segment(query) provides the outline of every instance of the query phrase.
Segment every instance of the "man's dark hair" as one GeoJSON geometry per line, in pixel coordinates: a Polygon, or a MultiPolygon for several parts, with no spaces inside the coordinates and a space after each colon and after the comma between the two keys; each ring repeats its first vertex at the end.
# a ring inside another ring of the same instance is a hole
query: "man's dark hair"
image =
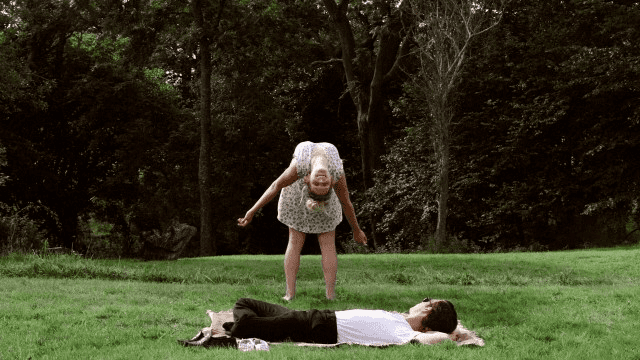
{"type": "Polygon", "coordinates": [[[458,324],[457,318],[457,314],[452,303],[446,300],[434,303],[432,310],[422,321],[422,326],[426,327],[434,331],[438,331],[448,333],[452,333],[456,328],[458,324]]]}

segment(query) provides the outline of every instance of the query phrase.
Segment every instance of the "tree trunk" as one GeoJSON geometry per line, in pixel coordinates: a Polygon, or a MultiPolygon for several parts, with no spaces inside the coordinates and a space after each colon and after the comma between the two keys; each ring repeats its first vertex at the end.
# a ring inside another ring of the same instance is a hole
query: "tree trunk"
{"type": "Polygon", "coordinates": [[[212,223],[211,168],[210,164],[211,142],[211,57],[210,50],[211,40],[204,28],[203,11],[201,2],[198,0],[194,0],[193,7],[194,16],[198,25],[200,38],[199,45],[199,59],[201,76],[200,81],[200,125],[201,136],[198,177],[199,181],[200,205],[200,256],[211,256],[216,255],[216,246],[213,234],[212,223]]]}
{"type": "Polygon", "coordinates": [[[211,108],[210,110],[211,99],[210,82],[211,76],[209,44],[207,40],[201,41],[200,43],[201,65],[201,93],[200,97],[201,107],[201,139],[199,161],[199,187],[201,207],[200,212],[200,234],[201,256],[209,256],[216,255],[216,245],[213,237],[212,220],[211,179],[210,157],[211,147],[211,108]]]}
{"type": "MultiPolygon", "coordinates": [[[[354,69],[354,62],[356,45],[351,25],[347,16],[348,0],[341,0],[338,5],[334,0],[323,0],[326,8],[329,13],[340,38],[342,53],[342,59],[348,90],[355,105],[358,113],[357,120],[361,150],[362,167],[365,190],[371,188],[374,184],[373,172],[381,167],[381,157],[384,153],[384,96],[383,85],[396,75],[399,61],[406,53],[407,47],[405,42],[400,49],[401,39],[400,35],[401,23],[396,19],[390,19],[381,32],[378,50],[373,64],[369,64],[373,70],[373,75],[369,77],[366,76],[367,71],[362,71],[359,76],[354,69]]],[[[375,231],[376,220],[372,216],[368,218],[370,225],[370,246],[376,249],[378,244],[380,243],[375,231]]]]}
{"type": "Polygon", "coordinates": [[[435,235],[435,253],[446,243],[447,233],[446,225],[448,213],[449,183],[449,171],[450,163],[449,158],[450,146],[448,138],[448,128],[446,136],[443,136],[440,152],[441,159],[440,160],[440,164],[438,184],[439,184],[438,209],[437,225],[435,235]]]}
{"type": "MultiPolygon", "coordinates": [[[[375,86],[371,85],[367,103],[368,107],[364,110],[362,106],[358,106],[358,112],[357,119],[361,152],[363,175],[363,180],[365,189],[369,189],[374,186],[374,170],[381,168],[381,158],[384,153],[384,125],[382,102],[378,99],[382,98],[382,90],[381,86],[375,86]]],[[[375,227],[377,221],[373,216],[369,216],[368,220],[370,227],[371,247],[375,250],[379,244],[384,243],[384,240],[379,238],[378,234],[376,234],[375,227]]],[[[365,200],[369,201],[368,196],[365,200]]]]}
{"type": "MultiPolygon", "coordinates": [[[[380,160],[380,155],[376,154],[377,150],[374,142],[372,138],[375,136],[375,129],[373,132],[372,130],[369,113],[360,109],[358,105],[357,125],[358,124],[359,137],[363,174],[364,187],[369,190],[373,185],[373,171],[376,165],[376,159],[380,160]]],[[[375,231],[376,219],[371,215],[367,218],[370,228],[369,234],[370,240],[369,246],[375,250],[377,249],[378,239],[375,231]]],[[[368,196],[366,196],[366,200],[369,201],[368,196]]]]}
{"type": "Polygon", "coordinates": [[[78,214],[77,207],[73,206],[67,206],[59,210],[55,211],[59,218],[61,231],[60,232],[60,237],[62,246],[69,249],[75,249],[73,250],[83,251],[82,245],[77,243],[76,239],[78,231],[78,214]]]}
{"type": "MultiPolygon", "coordinates": [[[[442,0],[437,1],[411,0],[406,2],[415,18],[416,27],[412,30],[418,35],[414,37],[418,51],[420,66],[414,83],[422,92],[434,121],[431,129],[433,138],[435,155],[438,163],[438,215],[434,246],[436,252],[445,244],[447,235],[446,222],[448,214],[450,151],[450,126],[453,116],[453,100],[456,94],[454,92],[461,76],[461,70],[466,58],[466,52],[471,39],[496,25],[500,18],[492,20],[485,17],[503,13],[500,11],[476,11],[474,2],[442,0]]],[[[497,5],[501,9],[505,3],[500,0],[497,5]]]]}

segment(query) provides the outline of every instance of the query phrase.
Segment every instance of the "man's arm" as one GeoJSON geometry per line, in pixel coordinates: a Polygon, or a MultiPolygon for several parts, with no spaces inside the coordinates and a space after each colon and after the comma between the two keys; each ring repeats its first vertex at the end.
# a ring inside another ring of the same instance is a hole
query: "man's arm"
{"type": "Polygon", "coordinates": [[[414,338],[414,340],[422,344],[435,344],[445,340],[451,340],[450,334],[446,334],[446,333],[434,331],[429,332],[421,333],[414,338]]]}

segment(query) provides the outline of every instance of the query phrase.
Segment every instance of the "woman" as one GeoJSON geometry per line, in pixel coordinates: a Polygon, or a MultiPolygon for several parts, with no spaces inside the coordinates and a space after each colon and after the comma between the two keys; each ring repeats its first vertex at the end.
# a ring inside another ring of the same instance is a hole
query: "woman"
{"type": "Polygon", "coordinates": [[[289,227],[289,241],[285,255],[284,264],[286,280],[286,295],[282,298],[288,301],[294,298],[296,290],[296,279],[300,261],[300,255],[307,233],[317,233],[322,255],[322,265],[326,287],[326,297],[331,300],[335,298],[335,287],[337,268],[337,257],[335,245],[335,228],[342,220],[343,210],[353,230],[353,240],[362,244],[367,244],[367,238],[358,225],[354,209],[349,197],[347,185],[342,163],[337,150],[331,143],[314,143],[306,141],[297,145],[291,164],[271,185],[257,202],[246,214],[244,218],[238,219],[238,225],[243,227],[250,223],[255,213],[275,197],[278,192],[282,190],[278,204],[278,220],[289,227]]]}

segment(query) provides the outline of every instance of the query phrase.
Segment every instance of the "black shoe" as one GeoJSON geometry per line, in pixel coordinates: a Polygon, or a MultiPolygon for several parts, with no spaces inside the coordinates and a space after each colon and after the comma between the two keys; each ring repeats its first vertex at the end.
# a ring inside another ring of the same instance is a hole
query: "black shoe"
{"type": "Polygon", "coordinates": [[[208,348],[211,347],[232,347],[237,348],[237,343],[235,338],[233,337],[220,336],[218,337],[211,336],[210,329],[206,328],[199,331],[194,337],[189,340],[178,340],[178,343],[186,347],[189,346],[199,346],[208,348]]]}
{"type": "Polygon", "coordinates": [[[232,337],[223,336],[221,337],[211,337],[203,343],[202,347],[203,346],[207,348],[214,347],[224,347],[237,348],[237,343],[236,338],[232,337]]]}
{"type": "Polygon", "coordinates": [[[187,341],[191,342],[193,342],[201,340],[206,336],[204,332],[201,329],[195,336],[189,340],[187,341]]]}
{"type": "Polygon", "coordinates": [[[189,340],[178,340],[178,342],[184,346],[201,346],[202,343],[207,339],[211,337],[210,329],[206,328],[205,328],[201,330],[200,330],[196,335],[189,340]]]}

